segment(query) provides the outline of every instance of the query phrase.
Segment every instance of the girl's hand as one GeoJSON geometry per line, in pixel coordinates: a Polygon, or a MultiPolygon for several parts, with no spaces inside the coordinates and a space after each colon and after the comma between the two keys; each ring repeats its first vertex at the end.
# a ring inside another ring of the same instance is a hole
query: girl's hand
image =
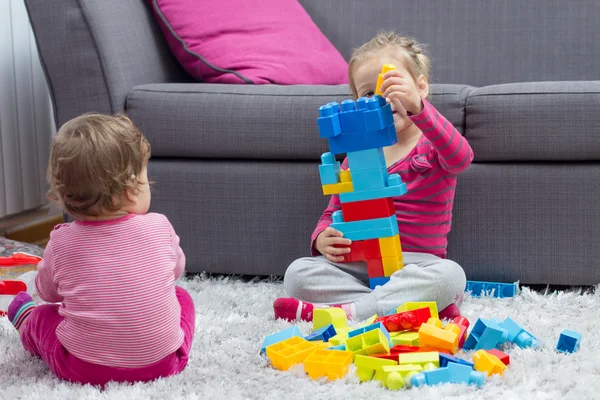
{"type": "Polygon", "coordinates": [[[329,260],[333,262],[342,262],[345,258],[340,254],[346,254],[350,252],[350,248],[351,240],[343,238],[342,232],[330,227],[328,227],[318,235],[315,242],[315,246],[318,251],[329,260]],[[334,245],[343,246],[341,247],[334,247],[334,245]]]}
{"type": "Polygon", "coordinates": [[[405,78],[399,70],[390,70],[383,76],[384,80],[381,86],[382,97],[389,100],[394,105],[394,111],[400,112],[405,111],[412,115],[418,115],[423,109],[423,103],[416,84],[412,78],[405,78]]]}

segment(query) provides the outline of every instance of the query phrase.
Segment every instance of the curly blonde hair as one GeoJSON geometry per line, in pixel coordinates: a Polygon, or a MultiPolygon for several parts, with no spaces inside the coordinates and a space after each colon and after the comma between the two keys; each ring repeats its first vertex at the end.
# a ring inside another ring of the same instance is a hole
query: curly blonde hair
{"type": "Polygon", "coordinates": [[[405,66],[415,80],[421,75],[425,76],[429,81],[430,67],[430,60],[424,51],[424,46],[420,44],[413,38],[405,36],[401,36],[392,31],[382,31],[369,41],[353,51],[349,64],[348,70],[350,86],[353,96],[358,97],[357,91],[353,81],[353,72],[358,64],[365,59],[369,58],[378,53],[385,51],[398,55],[403,58],[406,62],[405,66]]]}
{"type": "Polygon", "coordinates": [[[130,190],[136,192],[140,183],[139,178],[150,157],[150,144],[127,116],[121,115],[84,114],[67,122],[62,126],[52,142],[47,172],[47,177],[50,187],[47,197],[73,216],[97,216],[104,211],[117,211],[122,205],[123,195],[130,190]]]}

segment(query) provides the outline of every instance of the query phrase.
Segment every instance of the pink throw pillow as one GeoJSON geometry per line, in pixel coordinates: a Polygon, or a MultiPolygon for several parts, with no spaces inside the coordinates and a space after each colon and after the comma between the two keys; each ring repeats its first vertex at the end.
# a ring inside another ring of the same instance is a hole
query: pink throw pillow
{"type": "Polygon", "coordinates": [[[283,85],[306,84],[316,84],[331,85],[347,83],[347,63],[339,52],[323,34],[297,0],[148,0],[174,55],[189,74],[202,82],[217,83],[279,84],[283,85]]]}

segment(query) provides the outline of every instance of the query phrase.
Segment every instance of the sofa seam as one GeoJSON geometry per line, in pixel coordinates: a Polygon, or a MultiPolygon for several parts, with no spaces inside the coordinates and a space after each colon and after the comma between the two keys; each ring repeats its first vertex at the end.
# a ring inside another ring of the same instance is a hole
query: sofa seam
{"type": "MultiPolygon", "coordinates": [[[[278,94],[256,93],[250,93],[228,92],[216,92],[200,91],[196,92],[190,91],[167,91],[148,89],[138,89],[134,88],[130,93],[137,92],[159,93],[172,94],[223,94],[240,95],[263,96],[304,96],[308,97],[323,96],[338,96],[335,94],[278,94]]],[[[443,94],[435,94],[435,96],[456,96],[456,93],[445,93],[443,94]]],[[[351,96],[349,93],[347,96],[351,96]]]]}
{"type": "Polygon", "coordinates": [[[528,95],[526,96],[533,95],[574,95],[572,94],[579,95],[596,95],[600,94],[600,91],[596,92],[536,92],[522,93],[518,92],[512,93],[499,93],[481,94],[469,95],[468,98],[483,97],[493,97],[498,96],[496,97],[512,96],[516,95],[521,96],[528,95]]]}

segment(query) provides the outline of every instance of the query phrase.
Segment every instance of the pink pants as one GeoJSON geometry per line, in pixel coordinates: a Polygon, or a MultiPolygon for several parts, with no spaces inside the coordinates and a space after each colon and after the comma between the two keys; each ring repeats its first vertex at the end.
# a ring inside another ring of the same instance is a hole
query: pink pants
{"type": "Polygon", "coordinates": [[[58,378],[76,383],[96,385],[104,385],[110,381],[122,382],[150,381],[155,379],[180,373],[186,366],[193,339],[195,324],[195,309],[192,298],[184,289],[176,286],[176,295],[181,307],[181,327],[184,333],[184,341],[180,349],[157,362],[144,368],[127,369],[97,365],[79,359],[68,352],[59,341],[56,334],[56,330],[63,318],[58,312],[59,305],[53,304],[42,305],[35,308],[30,314],[21,331],[21,339],[26,350],[43,359],[45,363],[58,378]]]}

